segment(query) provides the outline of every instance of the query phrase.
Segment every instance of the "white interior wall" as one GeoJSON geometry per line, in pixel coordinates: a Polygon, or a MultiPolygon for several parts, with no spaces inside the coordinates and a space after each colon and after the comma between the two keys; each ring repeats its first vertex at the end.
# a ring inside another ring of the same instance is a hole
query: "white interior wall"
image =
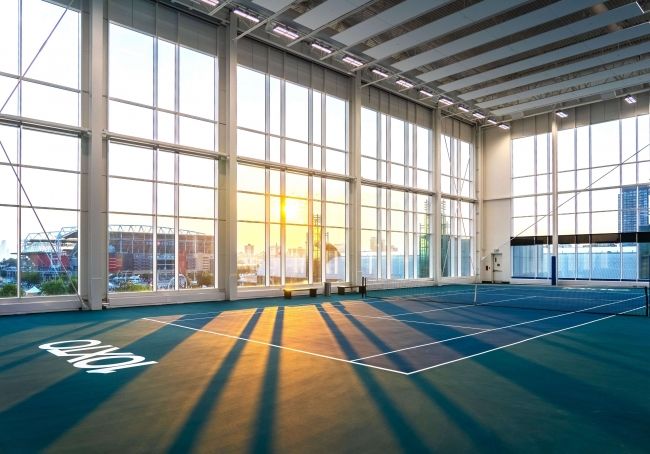
{"type": "Polygon", "coordinates": [[[483,158],[483,168],[482,189],[483,199],[481,223],[482,239],[481,250],[480,275],[481,281],[492,281],[492,274],[491,253],[497,248],[502,254],[501,259],[501,272],[495,275],[495,281],[505,282],[510,280],[510,252],[511,208],[510,198],[511,192],[511,133],[496,127],[481,128],[481,135],[483,158]]]}

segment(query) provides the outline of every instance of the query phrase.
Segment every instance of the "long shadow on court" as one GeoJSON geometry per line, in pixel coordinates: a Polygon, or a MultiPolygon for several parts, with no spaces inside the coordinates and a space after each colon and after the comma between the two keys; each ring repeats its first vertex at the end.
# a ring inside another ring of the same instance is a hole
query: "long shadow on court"
{"type": "MultiPolygon", "coordinates": [[[[504,452],[505,447],[499,438],[489,430],[485,428],[470,415],[427,381],[416,375],[411,377],[414,384],[436,405],[453,421],[460,430],[467,432],[472,441],[477,449],[484,450],[487,448],[496,452],[504,452]]],[[[356,319],[351,318],[353,324],[358,329],[379,348],[383,351],[388,351],[391,349],[369,329],[356,319]]],[[[409,370],[411,364],[399,364],[401,370],[409,370]]],[[[342,313],[348,315],[344,308],[336,307],[342,313]]],[[[356,369],[366,370],[365,366],[356,369]]],[[[401,426],[397,426],[396,430],[401,430],[401,426]]]]}
{"type": "MultiPolygon", "coordinates": [[[[113,374],[88,374],[82,370],[76,370],[61,357],[62,364],[55,367],[69,367],[73,370],[72,374],[0,414],[0,446],[10,446],[18,452],[41,452],[117,393],[122,388],[140,376],[147,368],[125,369],[113,374]],[[34,420],[39,421],[36,431],[34,420]]],[[[127,345],[120,346],[120,351],[128,351],[145,356],[147,360],[159,360],[195,332],[184,330],[159,329],[127,345]]],[[[47,375],[47,369],[42,372],[47,375]]]]}
{"type": "MultiPolygon", "coordinates": [[[[2,353],[3,356],[25,349],[28,349],[33,352],[18,359],[12,362],[4,364],[0,366],[0,373],[5,372],[13,368],[27,363],[32,360],[43,356],[44,351],[38,348],[39,345],[64,340],[66,335],[75,333],[81,330],[87,329],[89,324],[85,326],[76,328],[59,333],[55,335],[44,338],[34,342],[29,342],[16,347],[2,353]]],[[[83,337],[94,337],[112,330],[132,322],[132,320],[125,320],[98,330],[83,333],[83,337]]]]}
{"type": "MultiPolygon", "coordinates": [[[[221,364],[219,369],[206,386],[201,396],[197,398],[196,405],[186,420],[169,451],[173,453],[185,453],[193,450],[200,434],[205,424],[210,418],[210,414],[221,397],[223,392],[226,388],[226,384],[234,369],[247,343],[245,340],[237,340],[221,364]]],[[[254,312],[238,336],[244,338],[248,338],[256,327],[263,313],[263,309],[259,308],[254,312]]]]}
{"type": "MultiPolygon", "coordinates": [[[[368,395],[372,397],[380,413],[385,420],[386,424],[392,431],[398,441],[404,452],[427,452],[429,449],[416,432],[411,428],[410,424],[402,414],[376,380],[369,368],[361,366],[352,366],[355,372],[368,391],[368,395]]],[[[334,320],[325,311],[319,311],[321,316],[334,336],[341,349],[350,357],[354,358],[359,356],[358,352],[346,337],[334,320]]]]}
{"type": "MultiPolygon", "coordinates": [[[[280,357],[281,351],[277,348],[269,347],[269,351],[260,396],[259,408],[254,426],[254,431],[249,452],[256,453],[261,453],[272,452],[273,448],[275,429],[277,424],[277,420],[275,412],[277,401],[279,380],[280,364],[280,357]]],[[[281,345],[284,322],[284,310],[277,310],[275,320],[273,327],[271,343],[277,345],[281,345]]]]}

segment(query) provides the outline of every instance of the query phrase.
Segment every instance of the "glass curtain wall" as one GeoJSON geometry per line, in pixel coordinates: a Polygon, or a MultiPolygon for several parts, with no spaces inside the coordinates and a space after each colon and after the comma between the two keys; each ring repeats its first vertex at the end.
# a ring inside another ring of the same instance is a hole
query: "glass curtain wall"
{"type": "Polygon", "coordinates": [[[565,279],[621,280],[641,280],[648,279],[650,232],[648,213],[648,204],[650,165],[650,152],[648,148],[650,115],[634,117],[558,131],[558,231],[559,237],[558,276],[565,279]]]}
{"type": "Polygon", "coordinates": [[[0,2],[0,113],[15,116],[20,120],[28,118],[33,125],[42,121],[58,123],[60,132],[48,131],[44,128],[20,126],[18,121],[0,126],[0,298],[46,296],[77,293],[80,163],[81,142],[75,129],[80,125],[80,12],[40,0],[7,0],[0,2]],[[39,50],[60,18],[60,22],[37,56],[39,50]]]}
{"type": "Polygon", "coordinates": [[[511,237],[512,269],[512,276],[524,278],[550,278],[550,257],[552,253],[552,214],[550,208],[552,185],[551,133],[545,133],[512,140],[512,233],[511,237]]]}
{"type": "Polygon", "coordinates": [[[431,175],[432,171],[431,148],[432,130],[367,108],[361,108],[361,173],[364,183],[361,188],[361,267],[363,275],[372,279],[402,279],[429,278],[433,276],[431,265],[431,241],[433,233],[431,226],[431,175]],[[390,188],[373,185],[372,182],[391,184],[390,188]],[[406,188],[414,188],[422,191],[414,192],[406,188]],[[399,189],[393,186],[405,187],[399,189]]]}
{"type": "Polygon", "coordinates": [[[274,76],[239,66],[237,99],[238,109],[237,153],[238,159],[237,252],[238,286],[266,286],[317,282],[346,279],[348,183],[344,179],[348,169],[347,101],[274,76]]]}
{"type": "Polygon", "coordinates": [[[474,246],[474,218],[475,206],[472,200],[474,196],[474,150],[472,144],[448,135],[442,135],[441,160],[441,191],[442,195],[441,206],[441,276],[446,277],[462,277],[474,275],[475,271],[474,246]]]}
{"type": "Polygon", "coordinates": [[[217,145],[217,56],[110,22],[108,45],[109,130],[112,138],[108,146],[109,179],[108,272],[108,290],[112,292],[133,291],[160,291],[199,288],[213,288],[215,284],[215,240],[217,225],[217,173],[215,152],[217,145]],[[138,146],[129,143],[129,136],[143,139],[138,146]],[[170,143],[165,148],[154,143],[170,143]]]}

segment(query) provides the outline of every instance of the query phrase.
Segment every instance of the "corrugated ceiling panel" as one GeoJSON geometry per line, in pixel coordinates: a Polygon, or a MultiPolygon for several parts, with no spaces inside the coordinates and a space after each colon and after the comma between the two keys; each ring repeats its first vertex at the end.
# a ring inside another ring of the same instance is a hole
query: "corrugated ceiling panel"
{"type": "Polygon", "coordinates": [[[599,85],[571,92],[549,97],[496,110],[493,113],[500,116],[547,106],[570,100],[625,88],[646,83],[650,83],[650,74],[645,74],[640,76],[599,85]]]}
{"type": "Polygon", "coordinates": [[[562,66],[515,79],[459,95],[461,99],[468,100],[475,99],[534,83],[580,71],[597,66],[609,64],[613,62],[634,56],[641,55],[650,51],[648,44],[647,42],[619,50],[576,62],[572,64],[562,66]]]}
{"type": "Polygon", "coordinates": [[[633,72],[650,68],[650,58],[641,61],[617,67],[606,71],[601,71],[584,76],[570,79],[560,82],[543,86],[536,89],[527,90],[523,93],[519,93],[476,104],[480,107],[484,109],[506,104],[519,100],[529,98],[543,94],[565,89],[580,85],[604,80],[611,77],[621,76],[633,72]]]}
{"type": "Polygon", "coordinates": [[[325,25],[368,2],[370,0],[327,0],[327,1],[308,11],[295,19],[294,21],[313,30],[321,27],[325,25]]]}
{"type": "Polygon", "coordinates": [[[558,61],[558,60],[588,52],[592,52],[596,49],[644,36],[650,34],[650,24],[644,23],[639,25],[604,35],[550,52],[506,65],[452,82],[438,87],[444,91],[452,91],[467,87],[499,77],[558,61]]]}
{"type": "Polygon", "coordinates": [[[642,10],[637,3],[631,3],[595,16],[552,30],[470,58],[419,75],[418,78],[427,82],[433,81],[515,55],[575,36],[618,22],[643,14],[642,10]]]}
{"type": "Polygon", "coordinates": [[[293,0],[253,0],[253,4],[254,3],[274,12],[278,11],[293,3],[293,0]]]}
{"type": "Polygon", "coordinates": [[[335,40],[349,46],[381,33],[394,27],[406,21],[449,2],[451,0],[405,0],[405,1],[376,15],[337,34],[331,37],[335,40]]]}
{"type": "Polygon", "coordinates": [[[381,59],[412,47],[424,42],[430,41],[460,28],[465,27],[471,23],[482,20],[508,10],[520,4],[526,3],[528,0],[486,0],[454,13],[404,34],[365,51],[364,53],[376,59],[381,59]]]}
{"type": "Polygon", "coordinates": [[[392,66],[401,71],[407,71],[431,62],[436,61],[516,33],[581,10],[600,2],[596,0],[564,0],[547,6],[472,34],[401,61],[392,66]]]}

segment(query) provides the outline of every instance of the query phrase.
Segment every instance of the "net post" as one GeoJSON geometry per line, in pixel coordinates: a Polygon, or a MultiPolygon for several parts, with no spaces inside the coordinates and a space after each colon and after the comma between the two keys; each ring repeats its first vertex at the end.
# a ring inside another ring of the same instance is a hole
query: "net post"
{"type": "Polygon", "coordinates": [[[557,283],[557,256],[552,254],[551,259],[551,285],[556,287],[557,283]]]}

